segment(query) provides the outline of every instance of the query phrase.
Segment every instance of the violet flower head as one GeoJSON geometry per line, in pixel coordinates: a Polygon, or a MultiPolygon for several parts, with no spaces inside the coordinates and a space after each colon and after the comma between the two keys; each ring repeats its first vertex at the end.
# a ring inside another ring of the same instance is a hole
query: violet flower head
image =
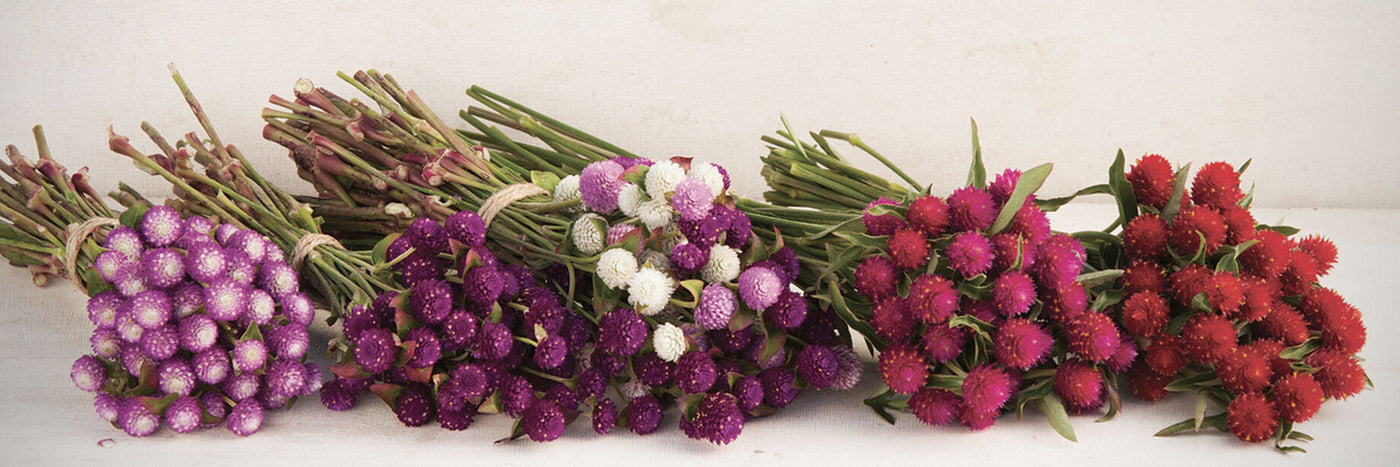
{"type": "Polygon", "coordinates": [[[580,193],[581,199],[586,206],[595,211],[602,213],[608,213],[618,208],[618,196],[623,184],[621,179],[624,169],[621,165],[612,161],[599,161],[588,164],[580,173],[580,193]]]}
{"type": "Polygon", "coordinates": [[[708,354],[700,352],[690,352],[683,355],[676,363],[674,378],[679,388],[687,394],[693,394],[703,392],[713,386],[718,376],[717,370],[714,361],[708,354]]]}
{"type": "Polygon", "coordinates": [[[206,384],[215,385],[222,383],[232,373],[232,364],[227,351],[221,348],[212,348],[196,353],[192,360],[194,373],[199,381],[206,384]]]}
{"type": "Polygon", "coordinates": [[[320,398],[323,405],[328,409],[338,411],[348,410],[353,407],[359,396],[359,389],[350,386],[346,384],[346,380],[338,378],[324,384],[320,391],[320,398]]]}
{"type": "Polygon", "coordinates": [[[682,218],[695,221],[702,219],[708,215],[714,203],[715,196],[703,180],[692,177],[687,177],[676,186],[671,201],[672,205],[682,218]]]}
{"type": "Polygon", "coordinates": [[[991,242],[986,236],[974,231],[970,231],[957,234],[946,248],[946,254],[949,259],[951,267],[966,277],[972,277],[984,273],[990,269],[994,256],[991,242]]]}
{"type": "Polygon", "coordinates": [[[843,345],[835,345],[827,347],[832,351],[837,363],[837,373],[829,387],[838,390],[848,390],[854,388],[861,378],[863,372],[864,366],[859,358],[852,349],[843,345]]]}
{"type": "Polygon", "coordinates": [[[225,256],[227,264],[226,271],[224,277],[231,279],[244,286],[252,286],[256,280],[257,264],[249,255],[238,249],[230,248],[225,248],[225,256]]]}
{"type": "Polygon", "coordinates": [[[800,264],[797,256],[794,250],[786,246],[771,254],[768,260],[778,266],[774,270],[784,282],[791,283],[797,280],[800,270],[800,264]]]}
{"type": "Polygon", "coordinates": [[[430,398],[428,388],[420,384],[410,384],[399,395],[394,405],[394,411],[398,420],[406,426],[413,427],[425,425],[433,416],[436,403],[430,398]]]}
{"type": "Polygon", "coordinates": [[[764,387],[758,375],[750,375],[742,378],[737,381],[731,389],[732,394],[736,397],[738,407],[745,412],[752,412],[758,409],[762,404],[764,400],[764,387]]]}
{"type": "Polygon", "coordinates": [[[158,386],[161,391],[168,394],[179,394],[187,397],[196,387],[196,378],[190,366],[185,360],[178,358],[171,358],[160,364],[157,371],[158,386]]]}
{"type": "Polygon", "coordinates": [[[268,359],[268,351],[266,346],[262,341],[256,340],[245,340],[237,343],[234,347],[232,354],[232,360],[235,369],[241,373],[257,372],[263,369],[268,359]]]}
{"type": "Polygon", "coordinates": [[[506,374],[503,378],[500,391],[503,410],[507,415],[518,416],[528,409],[534,400],[534,388],[528,380],[518,375],[506,374]]]}
{"type": "Polygon", "coordinates": [[[492,375],[485,367],[478,363],[470,363],[456,367],[451,373],[451,380],[464,397],[471,399],[482,397],[495,390],[496,385],[492,375]]]}
{"type": "Polygon", "coordinates": [[[725,234],[725,245],[735,249],[743,249],[749,242],[752,236],[752,223],[748,216],[741,211],[733,210],[730,215],[730,222],[725,234]]]}
{"type": "Polygon", "coordinates": [[[459,211],[448,217],[445,222],[445,228],[448,238],[455,240],[469,247],[477,247],[485,245],[486,227],[484,222],[477,213],[470,211],[459,211]]]}
{"type": "Polygon", "coordinates": [[[514,345],[514,341],[510,329],[507,325],[490,321],[483,321],[478,332],[478,343],[477,350],[481,358],[488,360],[501,360],[506,358],[510,353],[514,345]]]}
{"type": "Polygon", "coordinates": [[[116,396],[103,392],[97,392],[94,398],[94,407],[96,412],[100,418],[106,421],[115,423],[118,419],[124,401],[116,396]]]}
{"type": "Polygon", "coordinates": [[[167,290],[172,302],[172,306],[175,317],[180,318],[188,317],[201,309],[205,305],[204,300],[204,287],[198,283],[190,281],[184,281],[167,290]]]}
{"type": "Polygon", "coordinates": [[[473,303],[488,304],[496,301],[503,291],[504,285],[497,268],[483,265],[469,269],[463,275],[463,281],[462,290],[467,300],[473,303]]]}
{"type": "Polygon", "coordinates": [[[715,330],[728,328],[731,318],[737,307],[737,299],[733,291],[721,284],[710,284],[702,289],[694,314],[695,321],[706,329],[715,330]]]}
{"type": "Polygon", "coordinates": [[[735,440],[741,432],[744,422],[744,415],[733,396],[726,394],[707,394],[700,402],[693,420],[688,420],[682,417],[681,427],[686,434],[693,439],[703,439],[719,445],[725,445],[735,440]]]}
{"type": "Polygon", "coordinates": [[[413,285],[409,296],[410,308],[415,318],[426,324],[435,325],[442,323],[452,312],[453,295],[451,287],[444,279],[428,279],[413,285]]]}
{"type": "Polygon", "coordinates": [[[284,262],[269,262],[263,264],[257,273],[257,283],[259,287],[265,290],[272,296],[279,299],[291,293],[296,293],[300,288],[298,275],[292,267],[284,262]]]}
{"type": "Polygon", "coordinates": [[[786,290],[786,286],[774,271],[768,268],[758,267],[751,267],[740,274],[738,279],[739,289],[739,295],[746,305],[755,310],[764,310],[776,303],[782,293],[786,290]]]}
{"type": "Polygon", "coordinates": [[[635,357],[633,363],[633,368],[639,380],[644,384],[655,387],[664,385],[671,381],[672,376],[671,373],[675,370],[675,365],[662,359],[655,353],[648,352],[635,357]]]}
{"type": "Polygon", "coordinates": [[[164,288],[174,286],[183,280],[185,276],[184,259],[180,253],[172,249],[166,248],[159,248],[145,251],[140,260],[142,272],[150,285],[160,288],[164,288]]]}
{"type": "Polygon", "coordinates": [[[456,310],[441,324],[440,339],[444,352],[453,353],[465,350],[475,338],[479,326],[475,314],[462,310],[456,310]]]}
{"type": "Polygon", "coordinates": [[[598,348],[613,355],[626,357],[635,354],[645,342],[648,332],[647,325],[636,311],[631,309],[617,309],[606,314],[600,319],[598,348]]]}
{"type": "Polygon", "coordinates": [[[86,306],[89,318],[96,328],[101,329],[114,329],[118,306],[122,304],[123,299],[118,292],[108,290],[95,295],[89,299],[86,306]]]}
{"type": "Polygon", "coordinates": [[[697,273],[708,262],[709,256],[708,250],[702,248],[694,243],[684,243],[676,245],[672,250],[671,259],[672,264],[680,270],[689,273],[697,273]]]}
{"type": "Polygon", "coordinates": [[[246,398],[239,402],[233,408],[227,419],[226,424],[230,431],[239,436],[247,436],[251,435],[260,429],[264,419],[264,411],[262,406],[253,398],[246,398]]]}
{"type": "Polygon", "coordinates": [[[391,260],[398,258],[409,252],[412,246],[409,240],[406,237],[400,236],[390,242],[385,251],[386,259],[391,260]]]}
{"type": "Polygon", "coordinates": [[[260,234],[250,229],[242,229],[232,234],[224,244],[225,247],[231,250],[243,253],[253,265],[261,263],[268,254],[268,246],[260,234]]]}
{"type": "Polygon", "coordinates": [[[105,366],[93,356],[85,354],[76,360],[73,364],[70,375],[73,382],[79,389],[89,392],[99,392],[106,384],[108,375],[105,366]]]}
{"type": "Polygon", "coordinates": [[[442,356],[442,348],[436,332],[427,327],[419,327],[409,331],[408,340],[415,343],[414,351],[405,364],[410,368],[432,368],[442,356]]]}
{"type": "Polygon", "coordinates": [[[442,278],[445,271],[445,266],[437,256],[431,253],[414,250],[406,258],[396,265],[396,269],[400,274],[401,283],[410,287],[420,281],[425,280],[442,278]]]}
{"type": "Polygon", "coordinates": [[[304,327],[310,325],[315,315],[315,309],[309,297],[301,292],[285,294],[281,299],[281,308],[283,313],[288,319],[293,324],[304,327]]]}
{"type": "Polygon", "coordinates": [[[662,416],[660,402],[653,396],[648,394],[631,400],[628,407],[628,424],[634,433],[641,435],[653,433],[659,427],[662,416]]]}
{"type": "Polygon", "coordinates": [[[135,437],[142,437],[151,435],[160,427],[159,417],[151,411],[137,398],[131,398],[124,401],[120,408],[117,422],[128,435],[135,437]]]}
{"type": "Polygon", "coordinates": [[[186,395],[178,398],[166,408],[164,415],[166,424],[174,431],[182,434],[191,432],[200,427],[202,414],[198,400],[193,397],[186,395]]]}
{"type": "Polygon", "coordinates": [[[276,327],[268,333],[267,342],[273,354],[282,359],[299,360],[306,356],[310,346],[308,330],[303,326],[292,324],[287,324],[276,327]]]}
{"type": "Polygon", "coordinates": [[[405,232],[404,237],[408,238],[411,245],[418,250],[434,253],[446,253],[448,249],[448,236],[443,226],[433,219],[427,218],[418,218],[413,220],[405,232]]]}
{"type": "Polygon", "coordinates": [[[171,318],[171,302],[169,296],[160,290],[149,290],[136,294],[129,303],[131,316],[137,324],[146,329],[151,329],[163,326],[171,318]]]}
{"type": "Polygon", "coordinates": [[[128,273],[132,260],[128,258],[126,254],[120,251],[114,250],[108,250],[98,254],[94,259],[93,267],[104,281],[115,283],[124,278],[123,275],[128,273]]]}
{"type": "Polygon", "coordinates": [[[244,313],[239,317],[239,322],[248,325],[264,326],[270,324],[276,312],[276,302],[269,293],[261,289],[251,289],[248,294],[248,306],[244,313]]]}
{"type": "Polygon", "coordinates": [[[133,262],[138,261],[142,253],[145,249],[145,245],[139,233],[133,229],[125,226],[118,226],[109,231],[103,245],[104,248],[120,252],[125,255],[127,260],[133,262]]]}
{"type": "Polygon", "coordinates": [[[219,244],[226,245],[229,241],[232,235],[242,230],[238,226],[226,223],[217,226],[214,231],[214,237],[219,244]]]}
{"type": "Polygon", "coordinates": [[[183,234],[184,221],[174,209],[166,206],[155,206],[146,211],[140,223],[141,232],[143,237],[149,245],[159,248],[171,245],[183,234]]]}
{"type": "MultiPolygon", "coordinates": [[[[115,329],[96,329],[90,339],[90,345],[93,352],[96,356],[108,359],[113,359],[119,356],[122,350],[122,341],[115,329]]],[[[140,329],[134,322],[130,326],[140,329]]]]}
{"type": "Polygon", "coordinates": [[[535,363],[544,369],[554,369],[563,364],[568,352],[568,346],[563,337],[551,335],[539,341],[539,345],[536,347],[533,358],[535,363]]]}
{"type": "Polygon", "coordinates": [[[177,333],[174,325],[168,325],[157,328],[145,330],[142,335],[139,349],[148,357],[156,361],[167,359],[173,356],[179,350],[179,342],[177,333]]]}
{"type": "Polygon", "coordinates": [[[564,414],[558,404],[548,398],[535,400],[531,405],[522,415],[522,424],[525,432],[534,442],[547,442],[561,437],[566,425],[564,414]]]}
{"type": "MultiPolygon", "coordinates": [[[[203,411],[220,420],[227,416],[230,408],[226,402],[224,396],[217,391],[206,391],[199,398],[200,407],[203,411]]],[[[207,428],[215,425],[212,424],[203,424],[202,426],[207,428]]]]}
{"type": "Polygon", "coordinates": [[[371,328],[363,331],[355,342],[354,360],[365,371],[369,373],[379,373],[389,369],[397,358],[398,348],[389,330],[380,328],[371,328]]]}
{"type": "Polygon", "coordinates": [[[204,298],[207,314],[212,318],[219,321],[230,322],[235,320],[247,306],[248,290],[245,286],[227,277],[221,277],[210,283],[204,290],[204,298]]]}
{"type": "Polygon", "coordinates": [[[800,391],[794,386],[795,376],[790,369],[780,366],[764,370],[758,375],[764,391],[764,401],[767,405],[777,408],[783,408],[794,400],[800,391]]]}
{"type": "Polygon", "coordinates": [[[822,346],[813,346],[809,345],[801,350],[797,356],[797,373],[814,388],[821,389],[831,386],[839,374],[839,365],[835,353],[829,348],[822,346]]]}

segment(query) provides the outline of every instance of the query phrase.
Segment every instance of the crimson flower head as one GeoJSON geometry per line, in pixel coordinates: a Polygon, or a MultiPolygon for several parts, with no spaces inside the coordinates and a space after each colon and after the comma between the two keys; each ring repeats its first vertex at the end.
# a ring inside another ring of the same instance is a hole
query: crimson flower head
{"type": "Polygon", "coordinates": [[[1070,359],[1061,364],[1055,371],[1054,382],[1055,391],[1063,398],[1069,410],[1076,413],[1083,413],[1092,411],[1102,407],[1105,400],[1105,393],[1103,389],[1103,379],[1101,373],[1089,364],[1077,359],[1070,359]]]}
{"type": "Polygon", "coordinates": [[[1156,215],[1146,213],[1136,217],[1125,226],[1121,236],[1124,249],[1129,258],[1153,261],[1163,258],[1166,254],[1168,227],[1166,222],[1156,215]]]}
{"type": "Polygon", "coordinates": [[[936,237],[942,234],[950,222],[947,204],[940,198],[936,196],[922,196],[914,200],[910,205],[907,217],[910,226],[930,237],[936,237]]]}
{"type": "Polygon", "coordinates": [[[878,368],[885,383],[895,392],[901,394],[911,394],[923,387],[927,378],[928,370],[926,362],[913,348],[902,344],[896,344],[889,347],[879,354],[878,368]]]}
{"type": "Polygon", "coordinates": [[[928,243],[923,233],[918,230],[907,228],[902,228],[895,231],[888,239],[888,248],[889,254],[896,266],[906,270],[911,270],[924,267],[928,261],[928,243]]]}
{"type": "Polygon", "coordinates": [[[1311,374],[1303,373],[1294,373],[1279,378],[1275,383],[1271,394],[1275,406],[1279,411],[1282,419],[1291,422],[1301,422],[1309,419],[1316,414],[1324,400],[1324,394],[1320,385],[1311,374]]]}
{"type": "Polygon", "coordinates": [[[1248,442],[1261,442],[1272,437],[1277,429],[1278,425],[1278,413],[1272,401],[1257,393],[1248,393],[1237,396],[1231,403],[1227,412],[1227,422],[1231,432],[1239,439],[1248,442]]]}
{"type": "Polygon", "coordinates": [[[1242,199],[1244,195],[1239,187],[1240,183],[1239,175],[1229,163],[1219,161],[1206,164],[1199,169],[1193,181],[1191,192],[1192,200],[1195,204],[1220,209],[1234,205],[1242,199]]]}
{"type": "Polygon", "coordinates": [[[1174,175],[1171,164],[1162,156],[1155,154],[1142,156],[1133,166],[1125,176],[1132,185],[1134,195],[1138,203],[1151,206],[1160,209],[1164,207],[1169,200],[1173,191],[1174,175]]]}
{"type": "Polygon", "coordinates": [[[1168,237],[1169,244],[1175,253],[1186,256],[1194,255],[1199,249],[1204,248],[1206,255],[1212,253],[1225,242],[1227,234],[1227,227],[1222,216],[1207,206],[1191,206],[1180,211],[1173,221],[1172,229],[1168,237]]]}

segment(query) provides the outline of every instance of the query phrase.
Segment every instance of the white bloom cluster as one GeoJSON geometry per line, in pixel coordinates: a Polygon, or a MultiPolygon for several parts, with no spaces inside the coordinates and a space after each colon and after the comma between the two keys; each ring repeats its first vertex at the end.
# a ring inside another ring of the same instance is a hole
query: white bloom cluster
{"type": "Polygon", "coordinates": [[[551,199],[555,202],[565,202],[580,199],[580,177],[577,175],[570,175],[561,179],[556,185],[551,199]]]}
{"type": "Polygon", "coordinates": [[[619,192],[618,201],[619,210],[626,216],[634,216],[638,215],[639,208],[646,200],[640,187],[633,183],[626,183],[619,192]]]}
{"type": "Polygon", "coordinates": [[[642,203],[638,210],[638,216],[643,223],[651,230],[661,229],[668,225],[673,223],[674,214],[674,210],[670,204],[663,198],[653,198],[652,200],[642,203]]]}
{"type": "Polygon", "coordinates": [[[599,253],[605,245],[604,240],[604,234],[596,224],[594,220],[601,221],[602,217],[596,214],[589,213],[579,217],[574,223],[572,231],[572,238],[579,251],[586,255],[590,256],[599,253]]]}
{"type": "Polygon", "coordinates": [[[678,327],[670,323],[664,323],[656,328],[653,333],[652,339],[652,343],[658,357],[667,362],[675,362],[684,354],[687,349],[686,339],[683,331],[678,327]]]}
{"type": "Polygon", "coordinates": [[[638,313],[644,316],[652,316],[660,312],[666,305],[677,286],[676,282],[665,273],[649,268],[640,268],[632,277],[628,284],[628,300],[638,313]]]}
{"type": "Polygon", "coordinates": [[[708,283],[722,283],[731,281],[738,277],[741,267],[737,252],[725,245],[717,244],[711,247],[707,263],[703,266],[700,272],[703,280],[708,283]]]}
{"type": "Polygon", "coordinates": [[[669,160],[655,162],[648,170],[644,179],[647,192],[653,199],[665,200],[665,194],[672,191],[686,176],[685,170],[678,164],[669,160]]]}
{"type": "Polygon", "coordinates": [[[626,287],[638,270],[638,265],[633,253],[621,248],[613,248],[605,251],[599,258],[596,270],[598,275],[609,288],[618,289],[626,287]]]}
{"type": "Polygon", "coordinates": [[[707,162],[692,162],[690,170],[688,175],[698,179],[705,183],[714,196],[718,197],[724,192],[724,176],[714,164],[707,162]]]}

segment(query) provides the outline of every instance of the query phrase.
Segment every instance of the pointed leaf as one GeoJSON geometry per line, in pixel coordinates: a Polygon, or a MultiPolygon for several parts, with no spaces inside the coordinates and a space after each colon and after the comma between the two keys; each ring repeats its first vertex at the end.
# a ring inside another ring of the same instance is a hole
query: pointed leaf
{"type": "Polygon", "coordinates": [[[891,425],[895,424],[895,417],[887,411],[888,404],[894,393],[886,386],[882,385],[882,389],[878,391],[873,395],[865,400],[864,404],[868,406],[879,416],[891,425]]]}
{"type": "Polygon", "coordinates": [[[1008,226],[1025,203],[1027,198],[1040,188],[1053,169],[1053,163],[1045,163],[1023,172],[1018,179],[1011,195],[991,227],[987,232],[988,235],[993,235],[1002,231],[1008,226]]]}
{"type": "Polygon", "coordinates": [[[979,189],[984,189],[986,186],[986,170],[983,161],[977,126],[976,121],[971,119],[972,145],[973,161],[969,173],[966,185],[979,189]]]}
{"type": "Polygon", "coordinates": [[[530,171],[531,182],[543,189],[547,192],[552,194],[555,190],[555,188],[560,181],[560,177],[554,173],[538,171],[530,171]]]}
{"type": "Polygon", "coordinates": [[[1066,439],[1073,442],[1077,442],[1077,439],[1065,408],[1058,395],[1052,393],[1038,400],[1037,405],[1039,410],[1046,415],[1052,428],[1059,434],[1066,439]]]}
{"type": "Polygon", "coordinates": [[[1172,196],[1170,197],[1168,202],[1161,212],[1160,216],[1164,221],[1171,222],[1179,211],[1181,206],[1181,200],[1184,195],[1191,164],[1189,163],[1179,169],[1176,173],[1172,196]]]}
{"type": "Polygon", "coordinates": [[[1137,216],[1138,204],[1131,183],[1126,178],[1125,173],[1126,159],[1123,152],[1120,148],[1109,170],[1109,185],[1116,199],[1120,215],[1119,220],[1122,225],[1126,225],[1137,216]]]}

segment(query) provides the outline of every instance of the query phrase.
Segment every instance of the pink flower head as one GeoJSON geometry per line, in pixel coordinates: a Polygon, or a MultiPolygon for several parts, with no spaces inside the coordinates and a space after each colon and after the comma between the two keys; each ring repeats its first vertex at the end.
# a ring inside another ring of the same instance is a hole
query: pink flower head
{"type": "Polygon", "coordinates": [[[862,218],[868,234],[874,236],[883,236],[892,234],[895,231],[906,226],[905,221],[895,214],[891,214],[871,215],[870,210],[876,206],[881,205],[893,205],[897,206],[900,204],[893,200],[885,197],[881,197],[867,205],[862,218]]]}
{"type": "Polygon", "coordinates": [[[991,242],[986,236],[974,231],[970,231],[957,234],[946,248],[946,254],[949,259],[951,267],[966,277],[972,277],[984,273],[990,269],[994,256],[991,242]]]}
{"type": "Polygon", "coordinates": [[[997,216],[996,201],[987,191],[970,187],[956,189],[947,199],[950,222],[953,229],[961,231],[982,230],[991,226],[997,216]]]}
{"type": "Polygon", "coordinates": [[[1003,369],[989,364],[981,364],[969,371],[961,386],[964,402],[971,411],[977,414],[999,414],[1003,406],[1018,389],[1018,382],[1003,369]]]}
{"type": "Polygon", "coordinates": [[[1032,321],[1021,318],[1011,318],[1002,322],[993,338],[993,352],[999,362],[1007,367],[1022,370],[1028,369],[1042,361],[1052,348],[1054,343],[1053,338],[1050,333],[1032,321]]]}

